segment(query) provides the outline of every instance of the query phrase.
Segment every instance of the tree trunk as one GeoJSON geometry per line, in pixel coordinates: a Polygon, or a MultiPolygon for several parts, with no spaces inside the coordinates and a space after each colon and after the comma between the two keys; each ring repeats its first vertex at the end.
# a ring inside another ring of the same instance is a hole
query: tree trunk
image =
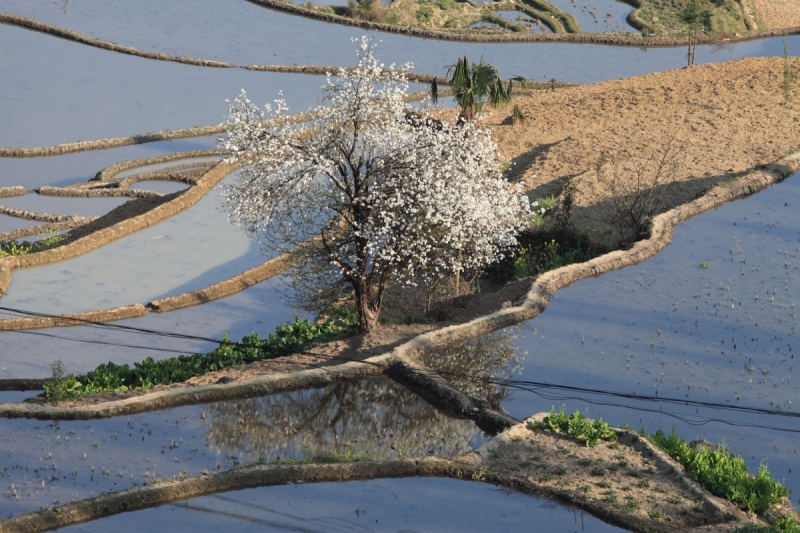
{"type": "Polygon", "coordinates": [[[372,289],[367,282],[361,280],[354,284],[355,300],[358,317],[358,323],[359,333],[369,333],[377,322],[381,306],[381,302],[374,302],[372,296],[372,289]]]}

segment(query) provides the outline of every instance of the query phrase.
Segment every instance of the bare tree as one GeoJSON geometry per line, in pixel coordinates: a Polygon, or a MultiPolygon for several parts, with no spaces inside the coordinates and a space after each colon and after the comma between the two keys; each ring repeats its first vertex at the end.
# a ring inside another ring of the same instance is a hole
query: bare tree
{"type": "Polygon", "coordinates": [[[669,187],[676,179],[678,172],[684,167],[685,153],[684,146],[673,135],[662,146],[643,158],[621,163],[610,163],[603,157],[595,166],[595,174],[597,181],[605,190],[608,197],[606,205],[622,241],[634,241],[649,234],[652,217],[665,208],[665,195],[669,187]]]}

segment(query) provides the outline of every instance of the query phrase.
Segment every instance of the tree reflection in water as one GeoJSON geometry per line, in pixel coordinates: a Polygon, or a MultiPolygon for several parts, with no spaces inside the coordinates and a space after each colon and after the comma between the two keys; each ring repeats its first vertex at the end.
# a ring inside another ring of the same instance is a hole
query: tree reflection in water
{"type": "Polygon", "coordinates": [[[472,421],[449,418],[405,388],[387,379],[366,379],[360,381],[337,383],[319,389],[298,391],[251,399],[214,403],[207,408],[205,423],[208,429],[204,439],[209,448],[243,463],[256,460],[299,459],[322,455],[367,455],[373,458],[389,458],[401,456],[453,456],[467,452],[484,442],[485,438],[472,421]]]}
{"type": "Polygon", "coordinates": [[[475,398],[488,401],[498,409],[499,402],[506,398],[509,392],[505,386],[497,386],[496,382],[505,380],[522,371],[521,362],[526,354],[520,351],[514,344],[519,326],[515,326],[475,338],[459,345],[424,355],[421,360],[429,368],[435,371],[461,391],[475,398]]]}

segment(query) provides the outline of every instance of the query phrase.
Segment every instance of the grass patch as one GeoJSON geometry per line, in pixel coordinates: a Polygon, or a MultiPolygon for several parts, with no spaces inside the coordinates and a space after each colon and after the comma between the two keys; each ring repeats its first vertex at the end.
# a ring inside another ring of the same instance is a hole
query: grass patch
{"type": "MultiPolygon", "coordinates": [[[[702,32],[710,35],[743,32],[748,31],[740,3],[735,0],[715,0],[706,2],[702,1],[698,2],[701,15],[699,23],[702,32]]],[[[690,28],[682,18],[682,14],[686,9],[691,0],[646,0],[645,6],[640,15],[646,22],[656,27],[659,33],[673,34],[685,34],[690,32],[690,28]]]]}
{"type": "Polygon", "coordinates": [[[636,498],[631,496],[626,496],[626,502],[624,506],[625,510],[630,512],[634,512],[640,510],[641,504],[636,498]]]}
{"type": "Polygon", "coordinates": [[[62,366],[53,367],[53,381],[45,387],[45,397],[52,402],[97,393],[151,388],[155,385],[167,385],[188,380],[192,377],[226,368],[287,355],[301,351],[313,343],[331,341],[354,335],[357,331],[357,318],[354,312],[346,310],[320,324],[297,317],[294,323],[286,323],[280,326],[265,339],[254,333],[245,337],[238,343],[231,342],[226,333],[220,345],[207,354],[184,355],[156,361],[149,357],[131,368],[127,364],[117,365],[111,362],[99,366],[94,370],[83,375],[64,375],[62,366]],[[61,373],[57,377],[56,369],[61,373]]]}
{"type": "Polygon", "coordinates": [[[723,445],[712,451],[706,449],[689,447],[687,443],[673,432],[667,436],[660,429],[656,434],[649,437],[655,444],[683,466],[687,473],[705,489],[717,496],[727,499],[745,511],[762,514],[791,493],[788,489],[773,479],[764,463],[759,466],[758,473],[754,476],[748,474],[746,461],[739,455],[734,455],[723,445]]]}
{"type": "Polygon", "coordinates": [[[557,413],[552,406],[549,416],[545,417],[543,421],[534,423],[529,422],[527,426],[529,430],[541,430],[565,433],[571,437],[583,443],[588,447],[593,447],[602,440],[617,441],[617,435],[601,418],[591,423],[577,411],[571,415],[565,415],[565,406],[562,406],[561,411],[557,413]]]}

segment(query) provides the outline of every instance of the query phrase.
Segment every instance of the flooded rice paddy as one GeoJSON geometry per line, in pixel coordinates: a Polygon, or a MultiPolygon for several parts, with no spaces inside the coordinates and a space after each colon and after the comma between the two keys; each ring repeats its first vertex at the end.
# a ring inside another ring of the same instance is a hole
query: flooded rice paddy
{"type": "Polygon", "coordinates": [[[341,483],[326,483],[250,489],[200,498],[125,515],[121,515],[59,530],[67,533],[106,531],[130,532],[143,528],[155,532],[192,529],[231,530],[246,532],[300,531],[307,532],[447,532],[523,531],[535,526],[538,531],[586,531],[601,533],[622,531],[576,509],[565,508],[548,501],[470,481],[432,478],[410,478],[341,483]]]}
{"type": "MultiPolygon", "coordinates": [[[[754,470],[765,459],[774,475],[800,495],[800,457],[797,452],[797,425],[800,385],[796,378],[797,308],[800,304],[800,223],[794,213],[800,200],[800,174],[745,200],[733,202],[696,217],[675,228],[671,245],[648,261],[593,279],[582,280],[558,292],[540,317],[467,344],[463,353],[508,354],[501,381],[512,372],[511,385],[502,392],[502,405],[516,418],[566,405],[568,411],[580,410],[618,425],[627,424],[653,433],[661,427],[667,432],[674,427],[687,440],[724,441],[746,458],[754,470]],[[778,415],[710,408],[685,401],[777,411],[778,415]],[[593,393],[584,389],[615,392],[628,397],[593,393]],[[653,397],[650,401],[635,401],[636,396],[653,397]]],[[[465,357],[458,350],[447,352],[440,366],[451,373],[451,358],[465,357]]],[[[453,378],[474,382],[468,371],[459,368],[453,378]]],[[[438,367],[434,355],[428,364],[438,367]]]]}
{"type": "MultiPolygon", "coordinates": [[[[236,226],[229,224],[222,206],[223,200],[216,188],[205,195],[198,203],[187,210],[157,224],[69,261],[14,272],[13,281],[2,301],[4,306],[32,310],[46,309],[52,314],[79,312],[138,303],[199,289],[224,280],[265,262],[260,245],[248,238],[236,226]]],[[[235,179],[235,174],[223,180],[223,185],[235,179]]],[[[75,200],[57,198],[59,202],[67,203],[75,200]]],[[[88,203],[104,199],[85,199],[88,203]]]]}
{"type": "MultiPolygon", "coordinates": [[[[161,336],[110,330],[106,328],[90,326],[55,328],[38,331],[0,331],[0,341],[4,349],[0,352],[0,379],[13,378],[45,378],[50,376],[49,364],[59,358],[63,361],[66,371],[74,374],[83,373],[111,360],[118,364],[132,364],[148,357],[156,359],[170,357],[183,353],[204,353],[214,348],[217,344],[209,341],[165,338],[161,336]]],[[[237,340],[254,332],[267,335],[283,322],[291,321],[295,315],[306,315],[287,306],[283,296],[292,291],[281,278],[273,278],[234,295],[198,306],[165,313],[149,313],[143,317],[117,322],[121,326],[221,340],[226,331],[232,340],[237,340]]],[[[0,318],[18,318],[19,314],[0,310],[0,318]]],[[[0,303],[4,307],[9,307],[3,298],[0,303]]]]}
{"type": "MultiPolygon", "coordinates": [[[[1,214],[0,215],[0,233],[34,226],[41,224],[40,222],[32,220],[28,220],[1,214]]],[[[7,200],[7,198],[3,198],[1,201],[7,200]]]]}
{"type": "MultiPolygon", "coordinates": [[[[800,231],[793,208],[800,202],[800,179],[795,177],[749,199],[729,204],[676,228],[673,244],[650,261],[560,290],[541,317],[441,354],[428,362],[465,391],[476,396],[491,394],[484,380],[514,380],[495,395],[516,418],[561,405],[648,431],[675,426],[683,437],[726,442],[755,468],[766,458],[774,475],[800,493],[800,461],[796,452],[795,419],[761,413],[724,411],[697,404],[709,402],[794,413],[800,398],[800,383],[793,382],[800,231]],[[579,389],[594,389],[655,398],[648,402],[579,389]],[[542,384],[572,386],[555,390],[542,384]]],[[[388,380],[363,380],[315,389],[87,422],[0,421],[0,516],[10,516],[156,480],[228,469],[253,462],[353,453],[376,458],[431,455],[449,457],[468,451],[488,439],[470,422],[447,417],[404,388],[388,380]]],[[[11,52],[0,58],[0,116],[15,127],[0,129],[0,146],[29,147],[220,123],[227,110],[224,102],[245,87],[254,102],[271,102],[283,89],[293,112],[315,104],[324,77],[199,67],[127,56],[0,24],[0,47],[11,52]]],[[[293,530],[437,531],[522,530],[534,523],[545,531],[619,531],[591,517],[533,498],[466,481],[417,478],[254,489],[202,498],[70,528],[77,531],[158,528],[293,530]]],[[[66,313],[137,303],[201,288],[262,263],[258,247],[227,222],[216,190],[182,214],[67,262],[17,272],[1,306],[50,313],[66,313]]],[[[35,2],[0,0],[0,11],[23,15],[99,38],[148,50],[246,64],[353,64],[353,39],[364,31],[275,12],[244,1],[35,2]]],[[[381,58],[387,63],[412,61],[418,72],[440,74],[459,56],[482,57],[509,75],[587,83],[683,67],[685,49],[646,49],[553,43],[489,44],[443,42],[379,33],[381,58]]],[[[201,340],[170,339],[87,326],[24,332],[0,332],[0,378],[47,378],[51,361],[61,358],[68,372],[81,373],[110,360],[120,364],[212,349],[215,343],[201,340]]],[[[226,330],[234,340],[255,331],[265,335],[296,314],[280,296],[290,288],[279,278],[201,306],[121,322],[139,328],[217,338],[226,330]]],[[[103,168],[120,161],[215,147],[214,136],[41,158],[0,160],[0,186],[62,186],[87,181],[103,168]]],[[[631,7],[611,0],[579,2],[552,0],[557,7],[576,16],[586,31],[631,31],[624,20],[631,7]]],[[[127,199],[66,199],[30,195],[0,199],[0,205],[58,214],[101,215],[127,199]]],[[[697,64],[783,53],[783,38],[697,49],[697,64]]],[[[168,194],[186,186],[149,180],[132,186],[168,194]]],[[[37,224],[0,215],[0,231],[37,224]]],[[[0,402],[18,402],[37,393],[3,391],[0,402]]],[[[800,37],[788,38],[790,52],[800,48],[800,37]]],[[[129,170],[122,176],[156,168],[129,170]]]]}
{"type": "Polygon", "coordinates": [[[103,215],[115,208],[127,202],[129,198],[71,198],[46,196],[32,193],[21,196],[0,199],[0,205],[21,210],[58,215],[77,215],[85,217],[95,217],[103,215]]]}
{"type": "Polygon", "coordinates": [[[549,0],[551,4],[555,6],[564,12],[573,15],[585,32],[637,32],[637,30],[628,24],[626,18],[634,9],[631,5],[617,0],[549,0]]]}
{"type": "Polygon", "coordinates": [[[513,10],[507,11],[493,11],[493,14],[497,15],[517,24],[525,26],[529,31],[536,32],[542,32],[547,33],[552,31],[539,20],[538,21],[522,12],[513,10]]]}
{"type": "MultiPolygon", "coordinates": [[[[128,57],[5,26],[0,29],[0,42],[5,50],[16,46],[31,56],[23,61],[4,60],[0,68],[20,80],[13,94],[3,95],[16,101],[61,102],[66,107],[81,105],[83,112],[91,112],[91,99],[83,100],[76,89],[83,87],[77,72],[92,72],[97,88],[87,87],[88,92],[104,91],[105,100],[97,104],[114,112],[104,120],[104,127],[123,126],[114,118],[126,111],[135,114],[161,113],[162,120],[178,123],[152,127],[140,117],[130,117],[128,133],[215,123],[225,112],[218,102],[234,97],[243,86],[249,89],[257,102],[269,102],[283,88],[293,109],[304,110],[316,94],[319,83],[302,81],[295,85],[292,75],[209,68],[182,65],[152,66],[161,62],[128,57]],[[60,82],[45,93],[52,99],[34,98],[36,81],[36,73],[51,72],[60,82]],[[184,108],[194,103],[194,123],[183,117],[184,108]],[[228,83],[234,86],[219,97],[219,86],[228,83]],[[112,87],[114,79],[126,79],[125,87],[112,87]],[[89,71],[90,60],[96,67],[89,71]]],[[[1,0],[0,10],[61,26],[97,38],[152,51],[228,62],[238,65],[256,64],[301,65],[350,65],[355,57],[350,39],[363,35],[364,30],[321,22],[265,9],[249,2],[191,1],[181,0],[165,4],[156,0],[142,0],[135,4],[70,2],[65,13],[59,3],[46,4],[16,0],[1,0]],[[303,35],[302,43],[297,42],[296,35],[303,35]]],[[[686,65],[685,52],[682,48],[640,48],[558,43],[464,43],[429,40],[379,33],[379,57],[388,64],[412,62],[417,72],[440,74],[461,55],[483,59],[497,66],[505,75],[586,83],[661,71],[686,65]]],[[[729,47],[698,46],[696,64],[756,56],[773,56],[783,54],[782,37],[742,43],[729,47]]],[[[789,37],[790,50],[797,50],[800,37],[789,37]]],[[[98,138],[107,135],[102,133],[79,138],[98,138]]],[[[94,122],[84,117],[84,125],[94,122]]]]}
{"type": "Polygon", "coordinates": [[[172,194],[179,191],[185,190],[189,186],[183,183],[164,181],[144,181],[133,184],[130,188],[134,190],[147,190],[164,194],[172,194]]]}
{"type": "Polygon", "coordinates": [[[0,471],[0,483],[4,488],[0,502],[0,516],[6,517],[111,491],[149,483],[157,480],[225,470],[259,461],[290,460],[317,456],[350,454],[380,458],[437,456],[448,457],[469,451],[487,440],[472,422],[446,417],[411,392],[389,380],[379,379],[333,384],[323,388],[279,394],[253,399],[220,402],[103,420],[58,422],[0,419],[0,454],[4,457],[0,471]]]}
{"type": "MultiPolygon", "coordinates": [[[[48,157],[28,158],[0,158],[0,187],[23,185],[30,190],[43,186],[54,186],[61,187],[73,184],[86,182],[95,177],[98,171],[122,161],[150,158],[173,153],[212,149],[216,148],[216,136],[210,136],[168,141],[162,141],[102,150],[95,150],[48,157]]],[[[121,177],[143,171],[139,168],[119,173],[121,177]]],[[[67,135],[64,140],[75,140],[67,135]]],[[[2,198],[0,205],[8,199],[2,198]]]]}

